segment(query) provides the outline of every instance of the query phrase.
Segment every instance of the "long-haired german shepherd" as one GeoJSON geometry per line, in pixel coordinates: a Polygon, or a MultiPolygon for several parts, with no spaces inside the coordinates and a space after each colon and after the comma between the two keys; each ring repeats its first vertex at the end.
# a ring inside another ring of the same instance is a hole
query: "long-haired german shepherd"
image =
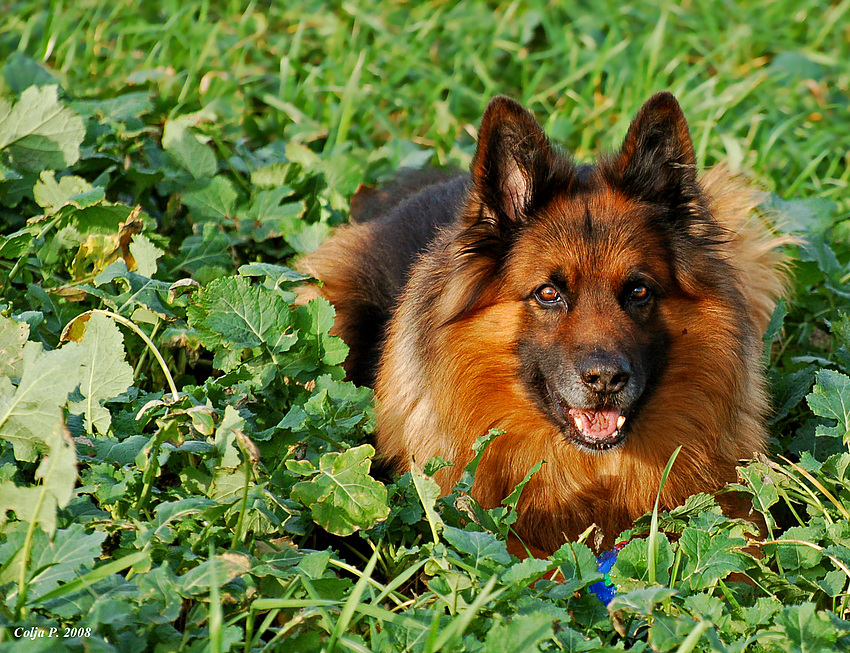
{"type": "Polygon", "coordinates": [[[478,468],[472,493],[484,507],[496,507],[539,460],[546,462],[524,489],[518,507],[517,535],[536,553],[550,553],[595,522],[609,541],[653,506],[665,465],[679,444],[683,448],[662,491],[662,508],[672,508],[693,493],[714,491],[735,478],[735,463],[764,449],[767,400],[761,359],[762,335],[783,285],[781,239],[753,215],[759,196],[719,168],[698,176],[688,125],[674,96],[659,92],[640,109],[619,152],[592,165],[578,165],[552,147],[532,115],[510,98],[495,97],[485,111],[470,175],[408,174],[385,190],[358,193],[352,207],[353,224],[341,229],[300,266],[324,284],[315,290],[336,305],[336,331],[351,348],[345,367],[352,381],[375,386],[378,403],[377,448],[400,471],[439,455],[455,464],[435,476],[444,492],[449,492],[473,454],[472,443],[493,428],[506,431],[490,444],[478,468]]]}

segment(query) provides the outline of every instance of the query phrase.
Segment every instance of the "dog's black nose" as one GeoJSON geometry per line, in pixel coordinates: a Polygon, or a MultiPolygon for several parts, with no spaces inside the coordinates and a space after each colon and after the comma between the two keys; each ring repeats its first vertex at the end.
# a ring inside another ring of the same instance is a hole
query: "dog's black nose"
{"type": "Polygon", "coordinates": [[[585,385],[595,392],[601,394],[612,394],[624,389],[631,376],[631,369],[629,363],[621,355],[608,353],[594,353],[585,357],[579,364],[579,370],[580,376],[585,385]]]}

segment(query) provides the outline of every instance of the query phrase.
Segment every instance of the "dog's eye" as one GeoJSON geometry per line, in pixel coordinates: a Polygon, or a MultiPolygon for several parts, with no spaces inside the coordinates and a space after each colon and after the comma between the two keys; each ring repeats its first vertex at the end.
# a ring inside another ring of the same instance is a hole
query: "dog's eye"
{"type": "Polygon", "coordinates": [[[561,301],[561,296],[558,290],[553,285],[543,285],[535,290],[534,295],[538,302],[544,305],[552,305],[561,301]]]}
{"type": "Polygon", "coordinates": [[[640,283],[635,283],[631,289],[629,295],[630,299],[637,304],[641,304],[646,302],[652,297],[652,291],[647,285],[640,283]]]}

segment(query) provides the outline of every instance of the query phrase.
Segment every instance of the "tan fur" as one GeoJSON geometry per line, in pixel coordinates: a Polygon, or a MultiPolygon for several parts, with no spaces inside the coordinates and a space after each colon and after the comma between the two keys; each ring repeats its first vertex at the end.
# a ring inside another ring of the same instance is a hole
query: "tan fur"
{"type": "Polygon", "coordinates": [[[743,290],[763,332],[769,321],[778,298],[784,295],[787,284],[786,259],[779,247],[795,243],[796,239],[789,235],[780,235],[766,225],[764,216],[757,209],[765,195],[741,177],[730,174],[726,166],[718,165],[706,171],[700,179],[702,187],[712,199],[712,211],[716,220],[734,234],[730,256],[740,270],[742,279],[746,280],[743,290]]]}

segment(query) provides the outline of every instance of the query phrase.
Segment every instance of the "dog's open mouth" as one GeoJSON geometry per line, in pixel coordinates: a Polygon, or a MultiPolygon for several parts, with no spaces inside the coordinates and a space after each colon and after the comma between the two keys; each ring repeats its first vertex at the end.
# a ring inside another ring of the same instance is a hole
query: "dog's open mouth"
{"type": "Polygon", "coordinates": [[[601,407],[593,409],[574,408],[568,406],[554,393],[550,393],[558,415],[563,423],[565,435],[581,447],[595,451],[603,451],[611,449],[622,443],[626,437],[625,426],[627,417],[624,410],[616,407],[601,407]]]}
{"type": "Polygon", "coordinates": [[[593,410],[570,408],[567,412],[582,444],[598,450],[608,449],[620,443],[625,437],[623,428],[627,419],[618,408],[605,408],[593,410]]]}

